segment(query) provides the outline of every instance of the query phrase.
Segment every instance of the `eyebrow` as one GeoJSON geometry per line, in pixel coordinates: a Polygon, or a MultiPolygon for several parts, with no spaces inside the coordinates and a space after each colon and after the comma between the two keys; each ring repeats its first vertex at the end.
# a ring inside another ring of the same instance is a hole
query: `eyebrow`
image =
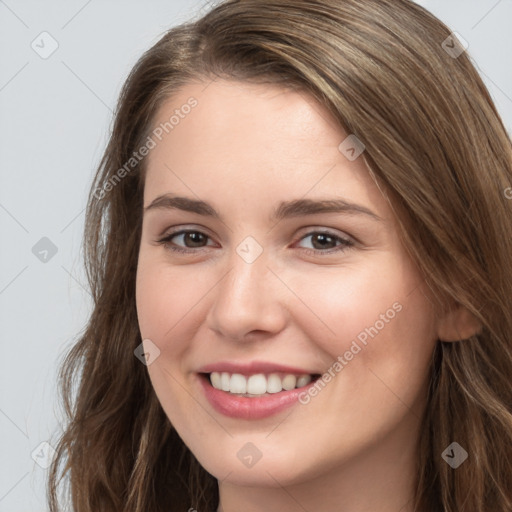
{"type": "MultiPolygon", "coordinates": [[[[271,216],[271,221],[278,221],[288,218],[310,215],[325,213],[334,213],[356,215],[364,215],[374,220],[383,221],[383,219],[366,207],[340,199],[321,199],[317,200],[305,199],[299,199],[280,203],[271,216]]],[[[168,194],[156,197],[150,204],[144,208],[144,213],[156,209],[177,209],[217,219],[223,221],[221,216],[209,203],[199,200],[168,194]]]]}

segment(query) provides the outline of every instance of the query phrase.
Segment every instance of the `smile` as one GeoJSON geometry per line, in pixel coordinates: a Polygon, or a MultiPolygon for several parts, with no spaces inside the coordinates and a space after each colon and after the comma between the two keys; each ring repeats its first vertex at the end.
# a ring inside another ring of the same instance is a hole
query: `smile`
{"type": "Polygon", "coordinates": [[[211,384],[215,389],[224,391],[229,393],[246,397],[259,397],[284,391],[289,391],[298,388],[304,387],[318,376],[305,374],[300,375],[277,373],[266,374],[260,373],[246,376],[239,373],[217,372],[212,372],[209,376],[211,384]]]}
{"type": "Polygon", "coordinates": [[[286,368],[266,368],[260,365],[253,365],[249,367],[226,368],[225,364],[222,368],[208,368],[196,374],[205,397],[215,411],[227,417],[248,420],[256,420],[269,417],[299,403],[299,396],[313,386],[322,374],[316,373],[307,373],[286,368]]]}

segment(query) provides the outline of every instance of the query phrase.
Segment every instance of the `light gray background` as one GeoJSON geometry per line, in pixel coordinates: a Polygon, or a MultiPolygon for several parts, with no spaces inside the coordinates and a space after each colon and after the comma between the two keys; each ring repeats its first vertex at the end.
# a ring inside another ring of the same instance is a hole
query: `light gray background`
{"type": "MultiPolygon", "coordinates": [[[[207,0],[154,0],[150,1],[76,0],[58,1],[0,0],[0,226],[2,238],[0,256],[0,308],[2,356],[0,360],[0,512],[46,511],[44,464],[52,454],[44,443],[55,439],[60,417],[57,399],[56,374],[59,362],[84,326],[90,311],[90,297],[86,289],[80,249],[87,190],[106,143],[114,106],[123,81],[141,53],[156,42],[165,30],[205,11],[207,0]],[[31,250],[45,236],[57,247],[57,253],[43,262],[31,250]],[[52,37],[59,45],[52,55],[44,59],[31,47],[33,40],[40,53],[51,49],[52,37]],[[52,36],[39,36],[44,30],[52,36]]],[[[512,0],[423,0],[418,2],[438,16],[469,43],[468,49],[485,81],[510,133],[512,126],[512,0]]]]}

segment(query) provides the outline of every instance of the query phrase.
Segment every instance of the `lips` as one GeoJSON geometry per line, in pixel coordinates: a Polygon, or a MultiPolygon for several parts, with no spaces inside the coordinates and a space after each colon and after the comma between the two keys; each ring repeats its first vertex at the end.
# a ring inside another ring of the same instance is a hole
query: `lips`
{"type": "Polygon", "coordinates": [[[315,383],[321,373],[307,369],[263,362],[253,362],[240,364],[231,362],[223,362],[204,366],[199,369],[198,374],[200,384],[206,397],[214,409],[224,415],[235,418],[256,420],[267,417],[277,413],[297,403],[300,394],[304,392],[315,383]]]}
{"type": "Polygon", "coordinates": [[[278,373],[301,375],[306,374],[311,375],[321,373],[321,371],[304,368],[288,366],[276,363],[257,361],[240,363],[225,361],[227,362],[221,362],[209,364],[201,367],[197,370],[197,373],[208,373],[217,372],[238,373],[246,376],[261,373],[265,374],[278,373]]]}

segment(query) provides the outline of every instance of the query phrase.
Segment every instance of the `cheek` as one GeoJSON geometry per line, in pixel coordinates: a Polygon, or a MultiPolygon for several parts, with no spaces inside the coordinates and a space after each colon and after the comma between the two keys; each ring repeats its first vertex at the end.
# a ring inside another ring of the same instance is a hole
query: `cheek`
{"type": "Polygon", "coordinates": [[[159,347],[160,355],[147,368],[152,385],[165,412],[176,428],[181,431],[187,428],[193,420],[199,425],[197,418],[201,416],[202,411],[189,401],[189,394],[182,392],[186,385],[180,366],[190,349],[190,332],[194,306],[198,303],[208,289],[204,281],[194,277],[182,267],[173,268],[164,262],[161,257],[151,255],[141,251],[138,265],[136,285],[136,301],[139,327],[142,339],[149,339],[159,347]],[[182,336],[185,325],[187,329],[187,336],[182,336]]]}
{"type": "Polygon", "coordinates": [[[377,266],[367,266],[361,272],[354,268],[338,269],[330,274],[295,282],[297,293],[304,301],[311,311],[300,319],[302,328],[322,351],[329,356],[333,373],[348,373],[344,382],[352,388],[361,390],[380,377],[386,382],[401,389],[405,385],[417,383],[416,392],[424,381],[435,342],[434,317],[433,310],[423,288],[421,278],[414,269],[402,261],[382,258],[377,266]],[[367,375],[372,370],[376,375],[367,375]],[[337,360],[339,365],[332,368],[337,360]]]}
{"type": "MultiPolygon", "coordinates": [[[[151,257],[142,253],[139,259],[139,264],[137,274],[136,299],[139,324],[142,337],[152,339],[163,348],[166,337],[171,335],[174,328],[179,329],[179,323],[191,314],[194,307],[205,295],[208,290],[205,280],[197,278],[196,273],[189,272],[183,267],[172,267],[162,262],[160,258],[151,257]]],[[[180,348],[174,346],[174,350],[180,348]]]]}

